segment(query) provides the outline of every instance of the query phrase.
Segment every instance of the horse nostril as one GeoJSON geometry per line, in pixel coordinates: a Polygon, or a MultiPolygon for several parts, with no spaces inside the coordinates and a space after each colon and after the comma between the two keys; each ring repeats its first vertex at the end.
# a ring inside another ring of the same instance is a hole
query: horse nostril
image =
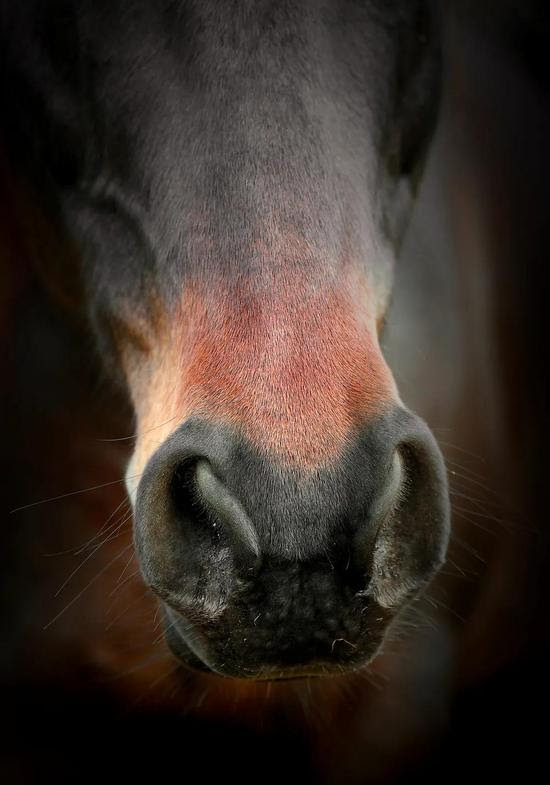
{"type": "Polygon", "coordinates": [[[256,572],[260,564],[260,548],[257,534],[251,521],[241,503],[218,478],[208,460],[201,458],[185,460],[176,467],[170,486],[170,492],[173,510],[181,528],[183,537],[190,527],[206,531],[219,528],[217,534],[222,535],[229,541],[233,559],[238,570],[245,578],[256,572]]]}
{"type": "Polygon", "coordinates": [[[384,523],[392,513],[399,502],[401,488],[405,481],[403,459],[397,448],[393,454],[385,483],[373,504],[368,521],[361,526],[355,538],[355,559],[357,564],[363,567],[371,561],[376,540],[384,523]]]}
{"type": "Polygon", "coordinates": [[[173,509],[183,528],[191,521],[196,525],[202,525],[207,528],[211,526],[206,510],[202,507],[198,498],[196,483],[196,459],[188,458],[177,465],[170,482],[170,497],[173,509]]]}
{"type": "Polygon", "coordinates": [[[434,437],[422,421],[418,420],[416,425],[399,445],[394,455],[399,457],[399,472],[395,467],[386,489],[393,494],[393,500],[383,498],[380,508],[383,512],[378,523],[371,558],[372,584],[369,592],[384,608],[396,608],[412,596],[433,577],[444,561],[449,537],[449,504],[445,467],[434,437]]]}
{"type": "Polygon", "coordinates": [[[199,494],[204,506],[214,514],[224,528],[231,541],[233,554],[240,569],[248,573],[257,571],[260,564],[260,548],[257,534],[251,521],[241,503],[215,475],[209,462],[203,459],[198,461],[196,468],[196,481],[199,494]]]}

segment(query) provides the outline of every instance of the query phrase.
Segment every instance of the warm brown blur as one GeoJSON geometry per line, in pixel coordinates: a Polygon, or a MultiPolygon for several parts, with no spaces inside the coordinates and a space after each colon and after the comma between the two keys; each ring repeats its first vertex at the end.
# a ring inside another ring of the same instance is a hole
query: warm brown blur
{"type": "MultiPolygon", "coordinates": [[[[441,120],[413,221],[402,252],[383,347],[404,402],[429,422],[447,458],[454,510],[450,557],[439,579],[400,625],[368,673],[335,681],[285,685],[241,685],[211,677],[182,674],[165,648],[157,605],[141,583],[133,554],[130,512],[121,478],[135,442],[129,403],[108,385],[94,362],[90,340],[33,275],[28,243],[20,231],[10,197],[17,175],[3,159],[0,222],[2,278],[1,324],[4,431],[2,502],[5,511],[80,489],[96,488],[5,515],[0,551],[3,606],[0,655],[3,708],[11,722],[0,746],[0,779],[5,783],[140,782],[188,776],[193,765],[207,779],[275,782],[350,783],[465,781],[472,771],[492,779],[543,762],[542,723],[532,704],[547,689],[546,581],[549,563],[545,500],[547,413],[543,269],[547,242],[549,117],[542,67],[550,36],[537,14],[539,3],[457,3],[463,11],[448,27],[446,88],[441,120]]],[[[146,429],[159,444],[166,434],[151,420],[146,429]]]]}

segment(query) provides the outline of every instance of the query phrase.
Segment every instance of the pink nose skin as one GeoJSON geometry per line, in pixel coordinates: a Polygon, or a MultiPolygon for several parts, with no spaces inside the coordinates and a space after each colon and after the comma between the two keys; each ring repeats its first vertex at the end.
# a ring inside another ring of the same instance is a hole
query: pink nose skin
{"type": "Polygon", "coordinates": [[[298,277],[294,287],[268,292],[251,291],[250,285],[229,288],[220,284],[210,292],[202,285],[187,284],[183,301],[177,311],[163,314],[150,355],[126,360],[126,369],[137,413],[140,437],[132,466],[132,474],[140,474],[156,446],[186,420],[195,417],[226,424],[243,434],[250,443],[282,465],[313,470],[331,463],[344,451],[357,424],[400,402],[395,384],[377,343],[375,319],[368,314],[368,298],[359,283],[355,292],[349,286],[309,285],[298,277]]]}

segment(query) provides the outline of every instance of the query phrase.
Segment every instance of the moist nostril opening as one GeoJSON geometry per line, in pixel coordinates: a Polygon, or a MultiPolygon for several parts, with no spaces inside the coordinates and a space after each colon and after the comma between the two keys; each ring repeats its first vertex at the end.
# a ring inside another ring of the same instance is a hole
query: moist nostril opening
{"type": "Polygon", "coordinates": [[[177,520],[181,526],[190,524],[205,531],[211,531],[216,528],[216,522],[212,522],[208,513],[201,501],[197,486],[196,474],[197,458],[181,462],[176,468],[171,481],[169,490],[172,508],[177,520]]]}
{"type": "Polygon", "coordinates": [[[392,513],[403,495],[404,489],[406,485],[406,456],[403,451],[403,447],[400,446],[395,449],[385,481],[385,485],[382,490],[376,504],[376,516],[379,522],[378,529],[392,513]]]}
{"type": "Polygon", "coordinates": [[[403,496],[406,483],[406,473],[405,458],[399,446],[394,451],[375,498],[371,502],[368,518],[359,529],[355,538],[355,560],[357,565],[364,569],[369,567],[371,563],[375,544],[381,529],[386,521],[391,517],[398,506],[403,496]]]}
{"type": "Polygon", "coordinates": [[[420,426],[399,444],[396,451],[401,459],[401,476],[394,503],[381,526],[375,543],[373,564],[374,584],[372,594],[383,607],[396,607],[410,597],[430,580],[444,561],[449,535],[449,507],[445,467],[435,440],[428,430],[420,426]]]}
{"type": "Polygon", "coordinates": [[[244,568],[247,573],[254,573],[260,566],[260,552],[258,536],[253,524],[240,501],[216,475],[208,461],[202,459],[197,463],[196,472],[197,487],[201,498],[209,510],[213,512],[230,538],[234,555],[240,567],[244,568]]]}
{"type": "Polygon", "coordinates": [[[229,546],[237,565],[247,574],[256,570],[258,566],[259,550],[257,535],[249,518],[240,502],[216,475],[209,461],[202,458],[192,458],[177,465],[170,483],[170,496],[172,509],[178,524],[186,535],[202,536],[207,535],[211,542],[229,546]]]}

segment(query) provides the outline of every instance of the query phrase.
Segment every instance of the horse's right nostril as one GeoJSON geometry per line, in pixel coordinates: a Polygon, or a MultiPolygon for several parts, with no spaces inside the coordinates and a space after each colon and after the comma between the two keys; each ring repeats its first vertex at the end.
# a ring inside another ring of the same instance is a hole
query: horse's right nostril
{"type": "Polygon", "coordinates": [[[260,548],[257,533],[250,519],[240,502],[216,476],[208,460],[200,459],[196,466],[196,484],[202,506],[216,519],[216,523],[222,526],[229,537],[232,545],[233,554],[239,569],[247,575],[256,571],[260,564],[260,548]]]}
{"type": "Polygon", "coordinates": [[[231,594],[255,575],[260,566],[260,548],[258,535],[242,504],[220,478],[206,453],[209,446],[191,436],[188,440],[176,439],[163,445],[147,467],[137,492],[135,538],[145,580],[169,605],[198,614],[215,615],[222,610],[231,594]]]}
{"type": "Polygon", "coordinates": [[[170,494],[171,502],[168,506],[168,516],[174,518],[175,525],[179,527],[182,539],[200,550],[202,546],[211,551],[217,548],[220,552],[229,549],[237,574],[244,579],[251,578],[260,566],[260,547],[258,537],[253,525],[242,504],[217,476],[210,462],[206,459],[193,457],[176,465],[170,485],[170,494]]]}

